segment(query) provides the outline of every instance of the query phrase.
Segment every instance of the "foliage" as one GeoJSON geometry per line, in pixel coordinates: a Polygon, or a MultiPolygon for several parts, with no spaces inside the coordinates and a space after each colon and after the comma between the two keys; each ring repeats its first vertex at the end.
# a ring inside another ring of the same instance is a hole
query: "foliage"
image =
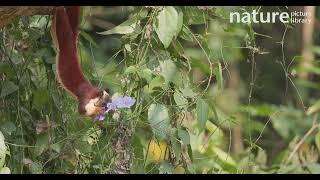
{"type": "MultiPolygon", "coordinates": [[[[188,7],[148,7],[127,7],[122,11],[115,11],[113,17],[119,17],[119,13],[129,12],[127,19],[113,20],[119,25],[107,30],[95,27],[86,18],[82,18],[79,46],[82,68],[86,76],[93,84],[111,89],[113,99],[125,96],[135,97],[136,101],[133,107],[108,114],[102,122],[108,128],[104,131],[99,129],[91,119],[79,116],[76,110],[76,101],[62,89],[56,80],[55,69],[55,53],[50,36],[50,17],[44,16],[22,17],[2,29],[0,39],[0,89],[0,173],[109,173],[114,172],[119,163],[124,166],[129,166],[129,173],[320,173],[319,155],[320,149],[320,137],[317,113],[319,109],[319,102],[307,96],[301,98],[310,105],[315,103],[306,111],[295,104],[302,90],[318,87],[314,82],[293,84],[295,92],[288,91],[289,101],[274,103],[278,98],[265,100],[263,94],[256,89],[265,84],[256,81],[256,67],[266,62],[256,62],[255,56],[266,56],[257,43],[266,36],[254,30],[259,29],[251,24],[230,24],[226,17],[233,8],[192,6],[188,7]],[[229,66],[237,63],[243,72],[239,74],[239,90],[232,90],[230,83],[234,77],[230,77],[229,66]],[[233,135],[239,126],[243,133],[242,141],[244,148],[240,153],[230,149],[236,140],[233,135]],[[129,159],[124,158],[120,155],[124,150],[129,159]]],[[[267,70],[278,68],[280,64],[269,59],[267,70]]],[[[99,11],[99,8],[85,7],[84,11],[91,16],[91,12],[99,11]]],[[[283,87],[277,83],[276,87],[265,85],[269,91],[283,87]]],[[[309,70],[315,74],[320,74],[316,65],[309,70]]],[[[247,11],[260,7],[240,7],[247,11]]],[[[283,76],[283,72],[278,71],[276,75],[283,76]]],[[[283,52],[273,55],[281,57],[283,52]]]]}

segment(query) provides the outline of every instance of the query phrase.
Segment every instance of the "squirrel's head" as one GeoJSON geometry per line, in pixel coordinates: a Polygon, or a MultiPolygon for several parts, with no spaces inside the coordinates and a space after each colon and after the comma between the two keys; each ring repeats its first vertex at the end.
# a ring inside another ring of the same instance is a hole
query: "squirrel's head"
{"type": "Polygon", "coordinates": [[[93,92],[89,93],[88,92],[84,98],[79,100],[79,113],[86,116],[92,116],[97,115],[97,114],[102,112],[107,103],[111,100],[108,89],[105,89],[101,90],[96,90],[93,92]]]}

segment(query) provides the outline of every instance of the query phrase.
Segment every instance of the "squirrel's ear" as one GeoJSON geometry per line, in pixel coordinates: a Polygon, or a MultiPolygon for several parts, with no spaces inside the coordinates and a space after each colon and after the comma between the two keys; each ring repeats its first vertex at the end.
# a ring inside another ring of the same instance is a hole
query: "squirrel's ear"
{"type": "Polygon", "coordinates": [[[104,89],[109,95],[110,93],[110,89],[106,88],[104,89]]]}
{"type": "Polygon", "coordinates": [[[99,90],[98,97],[103,97],[104,93],[102,90],[100,92],[99,90]]]}

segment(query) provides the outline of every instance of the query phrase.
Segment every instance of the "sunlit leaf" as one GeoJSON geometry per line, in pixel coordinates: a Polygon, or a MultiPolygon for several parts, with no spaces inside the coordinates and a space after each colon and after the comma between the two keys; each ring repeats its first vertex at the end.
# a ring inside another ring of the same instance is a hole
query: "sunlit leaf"
{"type": "Polygon", "coordinates": [[[142,77],[148,82],[149,82],[153,79],[152,78],[153,73],[150,69],[146,68],[141,71],[139,72],[141,72],[140,75],[142,77]]]}
{"type": "Polygon", "coordinates": [[[176,77],[177,72],[177,68],[173,61],[169,60],[162,61],[160,61],[161,73],[161,74],[165,79],[167,85],[169,82],[173,82],[175,77],[176,77]]]}
{"type": "Polygon", "coordinates": [[[181,88],[180,90],[183,95],[183,96],[191,98],[194,98],[197,94],[189,87],[183,87],[185,88],[181,88]]]}
{"type": "Polygon", "coordinates": [[[149,83],[149,91],[151,91],[154,89],[152,88],[159,87],[163,87],[165,85],[165,81],[163,77],[159,76],[156,76],[156,77],[152,79],[149,83]]]}
{"type": "Polygon", "coordinates": [[[315,143],[320,153],[320,128],[319,130],[315,137],[315,143]]]}
{"type": "Polygon", "coordinates": [[[184,145],[186,145],[190,144],[190,139],[189,132],[187,130],[183,129],[180,129],[179,127],[178,132],[178,136],[182,141],[184,145]]]}
{"type": "Polygon", "coordinates": [[[160,40],[166,49],[167,48],[168,48],[171,42],[176,35],[180,32],[181,28],[181,21],[182,15],[179,16],[178,13],[174,7],[170,6],[165,6],[161,12],[159,14],[157,18],[158,20],[155,30],[160,40]]]}
{"type": "Polygon", "coordinates": [[[104,35],[117,34],[129,34],[134,32],[137,25],[137,21],[136,23],[135,19],[130,19],[117,26],[112,29],[102,32],[98,32],[98,34],[104,35]]]}
{"type": "Polygon", "coordinates": [[[317,101],[317,102],[312,105],[312,106],[307,109],[307,115],[310,115],[314,113],[319,111],[320,109],[320,100],[317,101]]]}
{"type": "Polygon", "coordinates": [[[80,36],[81,34],[83,38],[95,46],[97,46],[96,42],[95,42],[89,34],[84,31],[80,31],[80,36]]]}
{"type": "Polygon", "coordinates": [[[126,69],[124,73],[127,74],[132,74],[137,72],[138,71],[138,67],[136,66],[130,66],[127,68],[126,69]]]}
{"type": "Polygon", "coordinates": [[[169,157],[169,151],[168,146],[166,142],[162,141],[157,142],[156,140],[152,139],[151,138],[149,145],[148,144],[147,159],[149,160],[158,162],[160,161],[167,160],[169,157]]]}
{"type": "Polygon", "coordinates": [[[0,174],[11,174],[11,172],[9,168],[7,167],[5,167],[1,168],[0,166],[0,174]]]}
{"type": "Polygon", "coordinates": [[[184,109],[182,108],[186,108],[188,102],[187,99],[185,99],[181,93],[177,92],[174,93],[174,98],[175,102],[179,108],[184,109]]]}
{"type": "Polygon", "coordinates": [[[219,148],[217,147],[212,147],[213,152],[219,157],[219,159],[231,165],[235,166],[236,164],[236,163],[230,155],[219,148]]]}
{"type": "Polygon", "coordinates": [[[0,168],[2,168],[5,162],[6,150],[7,152],[5,142],[4,140],[5,140],[3,135],[1,131],[0,132],[0,168]]]}

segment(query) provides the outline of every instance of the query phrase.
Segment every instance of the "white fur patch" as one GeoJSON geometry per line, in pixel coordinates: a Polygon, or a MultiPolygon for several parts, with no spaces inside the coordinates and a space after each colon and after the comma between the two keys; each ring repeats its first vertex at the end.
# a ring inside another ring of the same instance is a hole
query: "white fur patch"
{"type": "Polygon", "coordinates": [[[108,96],[110,95],[105,91],[103,91],[103,99],[104,99],[108,96]]]}
{"type": "Polygon", "coordinates": [[[91,99],[90,100],[85,106],[86,114],[88,116],[90,116],[96,113],[96,108],[98,108],[94,105],[98,102],[99,98],[98,96],[97,98],[91,99]]]}
{"type": "Polygon", "coordinates": [[[96,110],[98,107],[96,106],[100,99],[101,102],[101,100],[105,100],[109,95],[106,91],[103,91],[103,96],[101,97],[97,97],[93,99],[89,99],[91,100],[85,105],[86,115],[89,116],[93,115],[97,113],[96,110]]]}

